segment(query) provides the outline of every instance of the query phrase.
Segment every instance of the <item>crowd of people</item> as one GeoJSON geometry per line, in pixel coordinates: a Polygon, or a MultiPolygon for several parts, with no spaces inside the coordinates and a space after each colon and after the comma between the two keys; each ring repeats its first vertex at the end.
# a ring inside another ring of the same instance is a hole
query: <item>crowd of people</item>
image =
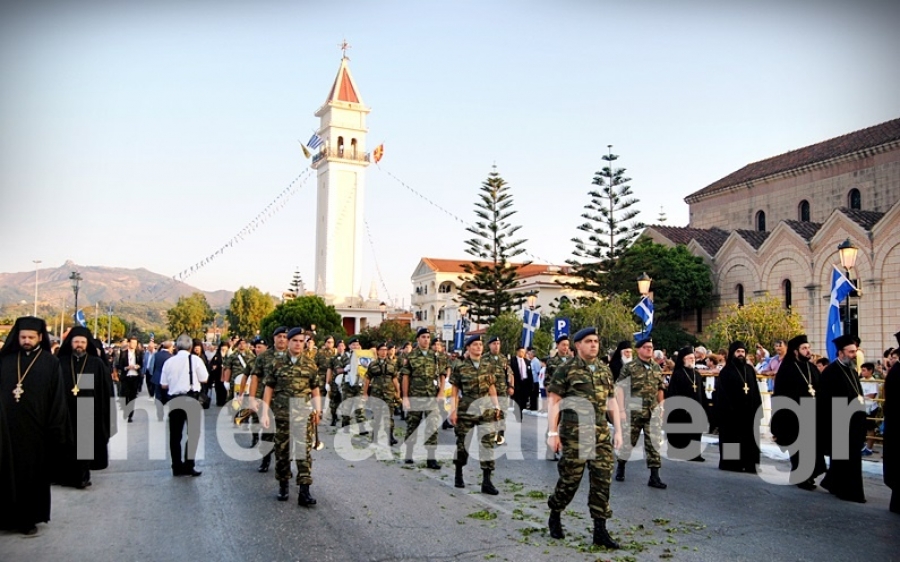
{"type": "MultiPolygon", "coordinates": [[[[319,448],[318,425],[358,427],[357,434],[396,451],[405,463],[413,463],[417,444],[424,448],[426,469],[441,470],[436,452],[440,427],[455,430],[454,486],[464,488],[471,441],[477,437],[482,493],[494,496],[495,449],[506,444],[506,428],[527,410],[546,411],[548,458],[558,461],[559,479],[548,501],[550,536],[564,538],[561,515],[589,471],[588,507],[594,522],[594,544],[619,547],[608,531],[610,482],[625,480],[627,464],[642,435],[649,487],[664,490],[661,448],[668,441],[668,458],[702,463],[702,433],[718,432],[720,470],[756,474],[760,463],[759,437],[762,396],[771,378],[773,440],[790,455],[790,482],[807,491],[821,486],[840,499],[865,503],[861,459],[871,453],[877,430],[883,438],[884,478],[890,488],[896,486],[896,463],[887,425],[891,423],[889,381],[900,380],[897,349],[887,350],[877,365],[861,359],[858,339],[845,335],[834,341],[839,353],[835,362],[815,358],[805,335],[776,343],[774,355],[737,341],[718,354],[687,346],[668,358],[648,337],[602,352],[595,327],[557,338],[551,355],[540,360],[531,349],[519,347],[510,358],[502,354],[500,338],[471,335],[458,352],[448,354],[426,328],[419,329],[414,342],[376,344],[365,369],[360,369],[360,340],[326,337],[318,348],[315,334],[300,327],[277,327],[270,340],[233,338],[213,347],[187,336],[142,347],[134,337],[108,350],[85,329],[76,326],[54,350],[43,319],[19,317],[0,352],[0,504],[14,506],[0,514],[0,526],[31,534],[49,518],[51,483],[83,489],[92,484],[91,472],[109,466],[108,443],[117,430],[116,396],[124,423],[133,423],[135,402],[145,389],[161,422],[167,414],[172,476],[201,477],[195,463],[203,407],[234,407],[237,422],[249,425],[261,458],[259,473],[269,472],[274,457],[279,502],[289,500],[291,478],[296,479],[298,505],[314,506],[312,450],[319,448]],[[78,409],[87,403],[93,408],[92,446],[86,451],[80,442],[78,409]],[[396,417],[406,422],[405,434],[395,433],[396,417]],[[833,419],[848,420],[835,435],[833,419]],[[816,413],[811,423],[803,412],[804,405],[816,413]],[[800,409],[789,409],[787,398],[800,409]]],[[[895,493],[889,509],[900,514],[900,501],[895,493]]]]}

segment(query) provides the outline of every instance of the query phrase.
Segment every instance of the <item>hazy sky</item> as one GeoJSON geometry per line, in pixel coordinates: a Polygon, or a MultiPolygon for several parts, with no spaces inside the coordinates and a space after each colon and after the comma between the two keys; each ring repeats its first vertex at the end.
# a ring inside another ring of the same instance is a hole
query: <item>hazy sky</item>
{"type": "MultiPolygon", "coordinates": [[[[369,149],[384,141],[385,159],[367,172],[366,212],[368,227],[362,292],[375,280],[382,300],[409,301],[410,277],[421,256],[464,258],[464,226],[408,192],[388,171],[454,214],[470,220],[477,190],[494,163],[514,191],[520,233],[534,257],[559,263],[569,258],[591,181],[610,143],[641,202],[643,221],[654,223],[662,206],[672,226],[688,223],[684,197],[748,163],[900,116],[900,37],[895,3],[870,1],[620,2],[562,0],[553,2],[508,1],[402,2],[4,2],[0,8],[0,220],[6,240],[0,247],[0,271],[29,271],[35,258],[55,267],[70,259],[79,264],[142,268],[171,276],[215,252],[279,195],[308,166],[297,146],[319,125],[313,113],[322,105],[339,68],[341,39],[351,42],[350,66],[369,114],[369,149]],[[389,294],[376,274],[376,260],[389,294]]],[[[280,212],[186,281],[209,291],[253,285],[280,295],[297,267],[309,286],[314,274],[314,176],[280,212]]]]}

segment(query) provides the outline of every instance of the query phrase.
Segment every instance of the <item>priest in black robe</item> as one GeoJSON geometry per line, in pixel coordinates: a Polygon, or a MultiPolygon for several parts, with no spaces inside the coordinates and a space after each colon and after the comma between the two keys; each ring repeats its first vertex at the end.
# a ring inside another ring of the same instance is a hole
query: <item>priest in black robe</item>
{"type": "MultiPolygon", "coordinates": [[[[787,349],[774,379],[773,397],[784,396],[798,404],[814,400],[820,387],[818,370],[811,362],[811,349],[806,335],[799,335],[788,342],[787,349]]],[[[797,444],[800,448],[790,455],[791,473],[789,481],[802,489],[811,491],[816,488],[815,479],[826,471],[825,459],[817,444],[815,422],[810,419],[803,422],[812,424],[807,433],[808,438],[797,444]],[[801,451],[815,459],[811,473],[802,474],[798,472],[801,451]]],[[[796,413],[785,409],[774,411],[770,424],[771,432],[777,444],[783,451],[787,451],[787,447],[794,444],[801,435],[801,423],[796,413]]]]}
{"type": "Polygon", "coordinates": [[[54,465],[72,442],[64,394],[64,388],[58,360],[50,351],[50,341],[44,320],[32,316],[17,319],[0,354],[0,398],[10,436],[16,492],[15,502],[0,509],[0,527],[18,530],[28,535],[37,534],[36,523],[50,521],[50,484],[54,465]]]}
{"type": "Polygon", "coordinates": [[[861,452],[866,438],[866,416],[862,386],[856,368],[856,357],[859,340],[852,336],[844,335],[833,340],[839,355],[820,375],[820,391],[817,398],[818,415],[820,419],[819,432],[826,453],[831,456],[828,470],[820,485],[841,500],[866,503],[863,485],[861,452]],[[849,423],[840,427],[836,433],[832,424],[838,415],[834,407],[852,409],[849,423]]]}
{"type": "MultiPolygon", "coordinates": [[[[0,401],[0,506],[6,506],[13,505],[15,498],[15,481],[13,469],[12,449],[11,440],[7,425],[3,401],[0,401]]],[[[2,516],[0,516],[0,522],[2,522],[2,516]]]]}
{"type": "MultiPolygon", "coordinates": [[[[692,347],[686,347],[679,350],[666,392],[667,404],[670,397],[684,397],[697,403],[697,411],[705,413],[703,403],[705,396],[703,376],[694,368],[695,362],[694,351],[692,347]]],[[[701,444],[702,433],[672,433],[667,427],[666,434],[670,449],[669,453],[671,457],[675,452],[670,448],[684,449],[679,455],[691,461],[700,462],[706,461],[701,454],[701,444]]],[[[666,413],[666,425],[671,424],[696,423],[700,420],[692,419],[692,414],[685,409],[681,408],[669,410],[667,406],[666,413]]]]}
{"type": "Polygon", "coordinates": [[[611,357],[609,364],[610,369],[613,374],[613,381],[616,382],[618,380],[622,367],[632,360],[632,341],[620,341],[611,357]]]}
{"type": "MultiPolygon", "coordinates": [[[[900,388],[896,388],[900,383],[900,360],[892,366],[885,379],[884,386],[884,395],[885,399],[882,406],[884,420],[883,445],[883,474],[885,485],[892,490],[890,505],[891,512],[900,514],[900,467],[900,460],[897,455],[898,439],[894,439],[894,433],[900,430],[900,416],[897,412],[898,395],[900,388]],[[888,429],[889,424],[892,429],[888,429]]],[[[900,331],[895,336],[900,346],[900,331]]]]}
{"type": "Polygon", "coordinates": [[[719,469],[738,472],[756,473],[760,458],[760,452],[758,442],[762,400],[754,369],[746,361],[746,344],[737,340],[730,345],[726,364],[716,379],[716,394],[715,411],[719,429],[719,444],[720,454],[719,469]]]}
{"type": "Polygon", "coordinates": [[[69,331],[57,354],[60,361],[70,423],[75,437],[75,446],[70,449],[60,468],[59,483],[82,489],[92,484],[90,470],[101,470],[108,467],[108,441],[116,431],[116,416],[111,415],[112,379],[109,370],[95,346],[90,332],[86,327],[76,326],[69,331]],[[92,447],[87,448],[80,443],[89,443],[93,440],[92,447]],[[79,414],[79,405],[83,411],[79,414]]]}

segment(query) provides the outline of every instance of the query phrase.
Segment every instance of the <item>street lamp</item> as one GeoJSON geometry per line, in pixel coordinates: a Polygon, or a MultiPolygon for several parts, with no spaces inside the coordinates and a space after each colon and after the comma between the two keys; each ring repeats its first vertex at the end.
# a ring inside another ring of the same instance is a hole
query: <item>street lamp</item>
{"type": "Polygon", "coordinates": [[[35,281],[34,304],[34,309],[33,316],[37,317],[38,295],[38,266],[43,262],[40,260],[32,260],[35,265],[35,281]]]}
{"type": "Polygon", "coordinates": [[[537,298],[536,294],[535,293],[531,293],[527,298],[527,303],[530,310],[534,310],[536,304],[537,298]]]}
{"type": "Polygon", "coordinates": [[[78,301],[79,285],[82,278],[79,272],[73,271],[69,277],[72,282],[72,287],[74,292],[74,296],[75,316],[78,312],[78,301]]]}
{"type": "MultiPolygon", "coordinates": [[[[853,245],[848,237],[846,240],[838,245],[838,249],[841,263],[849,281],[851,277],[850,272],[854,268],[858,253],[858,248],[853,245]]],[[[851,308],[850,293],[846,298],[846,328],[845,333],[852,336],[851,308]]],[[[856,295],[859,295],[858,290],[856,295]]]]}
{"type": "Polygon", "coordinates": [[[382,322],[384,322],[385,321],[387,305],[382,300],[379,305],[379,309],[381,313],[382,318],[382,322]]]}
{"type": "Polygon", "coordinates": [[[637,281],[639,293],[643,296],[646,296],[649,292],[652,279],[645,271],[641,276],[637,278],[637,281]]]}

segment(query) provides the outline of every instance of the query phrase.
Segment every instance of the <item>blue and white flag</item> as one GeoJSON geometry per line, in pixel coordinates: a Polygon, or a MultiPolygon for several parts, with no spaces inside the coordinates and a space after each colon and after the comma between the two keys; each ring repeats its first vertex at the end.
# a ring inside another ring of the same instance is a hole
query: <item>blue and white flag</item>
{"type": "Polygon", "coordinates": [[[313,133],[306,145],[310,149],[315,150],[324,143],[324,140],[315,133],[313,133]]]}
{"type": "Polygon", "coordinates": [[[86,319],[83,310],[80,309],[73,315],[75,320],[80,326],[85,327],[86,327],[86,319]]]}
{"type": "Polygon", "coordinates": [[[652,301],[647,297],[643,297],[633,310],[633,311],[641,320],[644,328],[641,332],[645,337],[649,335],[653,328],[654,307],[652,301]]]}
{"type": "Polygon", "coordinates": [[[534,333],[540,325],[540,314],[528,309],[523,309],[523,329],[521,339],[523,347],[527,348],[532,345],[533,337],[534,333]]]}
{"type": "Polygon", "coordinates": [[[849,280],[838,268],[833,266],[833,270],[830,294],[830,302],[828,314],[828,322],[826,330],[827,348],[828,358],[833,361],[837,359],[837,350],[836,345],[831,341],[843,334],[843,328],[840,315],[840,306],[842,301],[844,301],[855,288],[849,280]]]}
{"type": "Polygon", "coordinates": [[[460,350],[463,348],[464,338],[464,332],[462,319],[457,319],[455,328],[454,347],[455,350],[460,350]]]}

